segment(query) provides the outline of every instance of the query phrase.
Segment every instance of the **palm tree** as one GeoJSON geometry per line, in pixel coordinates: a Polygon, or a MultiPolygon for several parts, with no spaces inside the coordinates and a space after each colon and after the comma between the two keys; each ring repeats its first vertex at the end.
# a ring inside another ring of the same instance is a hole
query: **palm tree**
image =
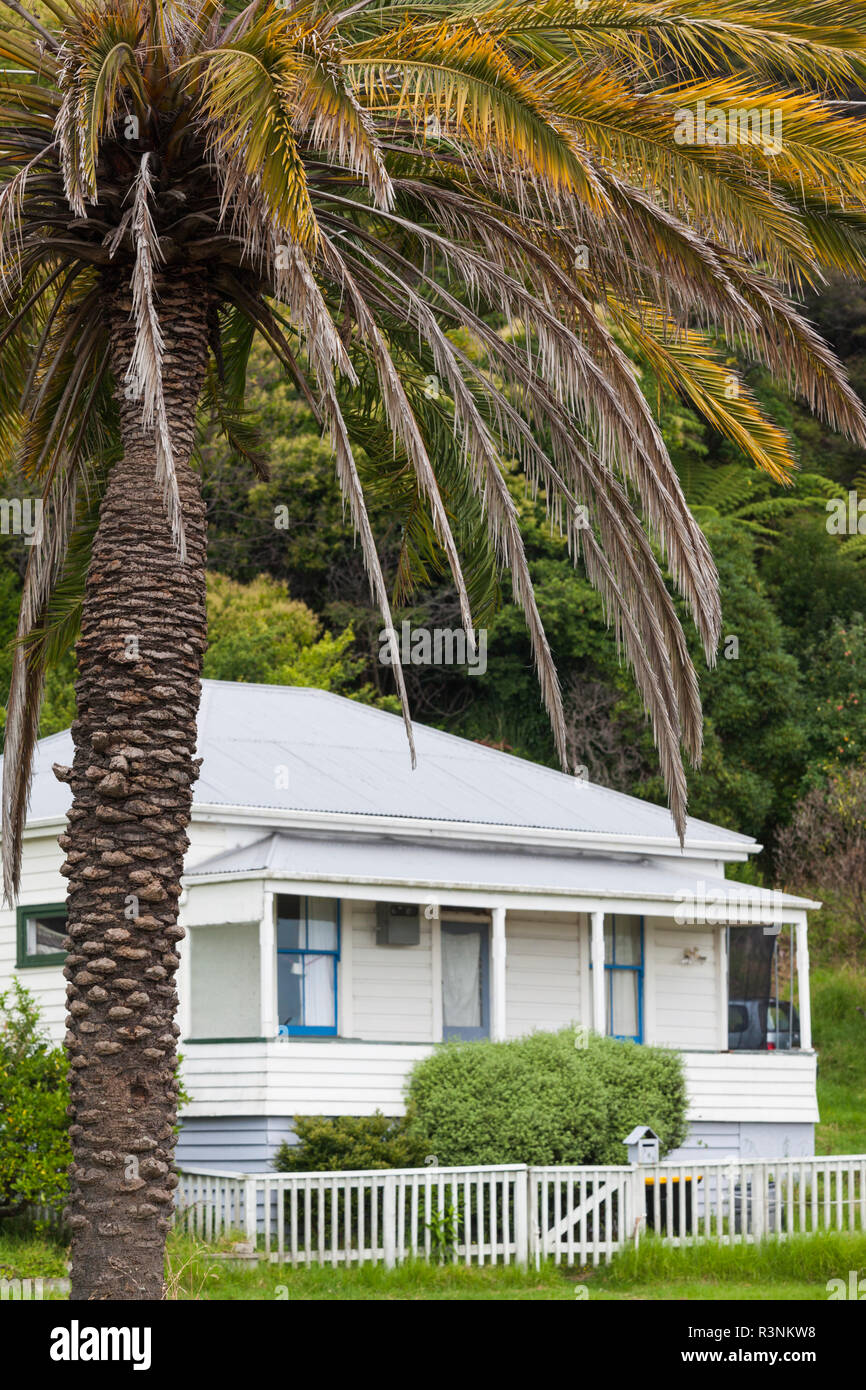
{"type": "Polygon", "coordinates": [[[71,1059],[73,1298],[161,1298],[164,1241],[172,1199],[178,896],[190,813],[205,616],[205,515],[192,454],[199,401],[207,401],[236,450],[257,461],[242,403],[246,362],[256,335],[282,363],[329,436],[341,488],[387,628],[392,618],[356,461],[360,445],[415,493],[414,526],[450,567],[467,631],[474,621],[461,547],[479,517],[525,615],[544,699],[563,761],[565,739],[559,687],[528,574],[508,472],[517,467],[538,487],[602,596],[650,714],[679,834],[685,827],[686,786],[681,751],[699,760],[702,725],[697,683],[662,565],[686,600],[711,661],[721,627],[716,572],[631,366],[634,353],[777,479],[795,467],[789,444],[731,369],[727,353],[749,353],[856,441],[866,443],[865,418],[836,361],[786,297],[830,266],[856,274],[866,265],[864,127],[833,115],[817,96],[862,78],[866,4],[812,0],[626,3],[605,0],[255,0],[245,8],[216,1],[4,0],[0,34],[0,230],[2,449],[43,497],[43,531],[27,566],[9,706],[3,780],[3,865],[7,899],[17,893],[22,832],[45,670],[80,628],[74,766],[55,770],[73,791],[67,833],[69,1054],[71,1059]],[[680,141],[681,115],[702,103],[783,115],[781,148],[748,133],[734,145],[680,141]]]}

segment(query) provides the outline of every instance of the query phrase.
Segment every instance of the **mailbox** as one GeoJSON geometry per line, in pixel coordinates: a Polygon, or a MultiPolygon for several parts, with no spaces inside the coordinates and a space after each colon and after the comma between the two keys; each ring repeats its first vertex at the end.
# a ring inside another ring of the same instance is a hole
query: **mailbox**
{"type": "Polygon", "coordinates": [[[656,1164],[659,1160],[659,1138],[649,1126],[636,1126],[622,1142],[628,1148],[628,1159],[631,1164],[656,1164]]]}

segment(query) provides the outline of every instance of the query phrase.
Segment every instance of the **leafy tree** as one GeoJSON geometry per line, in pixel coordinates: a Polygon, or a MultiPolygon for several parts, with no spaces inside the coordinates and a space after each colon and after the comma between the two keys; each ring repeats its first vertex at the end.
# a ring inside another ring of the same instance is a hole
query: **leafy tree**
{"type": "Polygon", "coordinates": [[[728,521],[708,524],[706,533],[718,561],[723,597],[724,625],[718,663],[703,677],[702,692],[709,733],[708,744],[719,748],[719,760],[709,759],[691,781],[691,804],[696,814],[756,836],[789,815],[807,754],[802,725],[802,695],[798,662],[785,648],[784,630],[767,596],[755,560],[755,542],[750,534],[728,521]]]}
{"type": "Polygon", "coordinates": [[[62,1204],[67,1188],[67,1170],[71,1159],[66,1108],[68,1104],[67,1061],[63,1050],[52,1046],[40,1026],[38,1004],[16,978],[12,990],[0,994],[0,1216],[13,1214],[30,1204],[49,1206],[62,1204]]]}
{"type": "Polygon", "coordinates": [[[815,893],[826,899],[832,915],[854,926],[846,941],[837,943],[849,951],[852,958],[861,960],[866,938],[866,769],[861,765],[851,765],[835,771],[823,785],[813,787],[799,803],[791,824],[780,831],[776,860],[780,880],[791,889],[815,893]]]}
{"type": "Polygon", "coordinates": [[[849,621],[835,621],[824,638],[807,649],[804,656],[806,698],[805,731],[809,749],[809,763],[806,774],[806,786],[813,786],[824,781],[827,775],[852,763],[862,763],[866,752],[866,618],[856,613],[849,621]]]}
{"type": "Polygon", "coordinates": [[[290,598],[285,585],[264,575],[245,586],[216,573],[207,576],[209,643],[204,662],[204,675],[213,679],[314,686],[323,689],[340,689],[355,673],[355,668],[345,658],[354,638],[350,628],[336,637],[321,633],[321,623],[306,605],[290,598]]]}
{"type": "MultiPolygon", "coordinates": [[[[784,296],[788,286],[816,279],[826,263],[859,273],[863,265],[864,128],[814,96],[858,79],[860,36],[805,0],[761,0],[732,21],[725,3],[672,13],[667,6],[455,1],[446,9],[391,0],[372,6],[141,0],[49,0],[38,15],[16,0],[0,19],[0,58],[6,65],[0,121],[0,259],[8,321],[2,336],[0,450],[42,496],[45,543],[30,547],[6,720],[2,846],[6,897],[16,893],[29,778],[47,667],[78,637],[74,766],[56,770],[74,794],[68,827],[70,1052],[75,1160],[71,1202],[74,1298],[161,1297],[175,1103],[177,902],[194,777],[195,723],[206,638],[205,515],[200,472],[191,466],[199,401],[206,403],[237,454],[262,473],[261,447],[243,407],[247,361],[256,335],[285,368],[330,443],[338,479],[386,629],[393,610],[364,494],[389,500],[399,532],[391,588],[399,601],[447,565],[465,628],[496,573],[508,571],[561,759],[567,742],[560,690],[507,479],[520,466],[565,529],[618,634],[653,727],[676,826],[685,833],[686,783],[681,753],[699,758],[702,722],[694,667],[661,566],[666,563],[710,654],[721,630],[716,570],[621,342],[726,438],[778,479],[795,464],[787,435],[772,423],[706,323],[714,323],[857,442],[866,442],[866,418],[836,361],[784,296]],[[787,139],[780,153],[754,141],[727,146],[678,141],[679,112],[700,101],[783,112],[787,139]],[[142,1012],[131,1017],[109,977],[120,958],[142,1012]],[[145,1149],[143,1190],[127,1182],[125,1153],[145,1149]],[[140,911],[125,918],[131,888],[140,911]]],[[[401,668],[390,668],[406,707],[401,668]]]]}
{"type": "Polygon", "coordinates": [[[773,545],[768,547],[762,559],[761,572],[767,591],[784,626],[788,650],[804,663],[806,651],[823,637],[836,618],[846,622],[854,613],[866,611],[866,572],[852,548],[826,530],[827,513],[822,509],[818,515],[805,515],[794,518],[781,529],[773,545]]]}

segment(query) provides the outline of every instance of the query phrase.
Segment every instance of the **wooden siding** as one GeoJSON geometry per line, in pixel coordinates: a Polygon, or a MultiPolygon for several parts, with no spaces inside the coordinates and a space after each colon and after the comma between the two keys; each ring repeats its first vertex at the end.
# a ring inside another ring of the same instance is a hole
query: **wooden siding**
{"type": "Polygon", "coordinates": [[[183,1077],[193,1101],[184,1115],[247,1115],[342,1114],[371,1115],[378,1109],[389,1116],[403,1113],[403,1084],[414,1061],[430,1053],[431,1045],[408,1045],[288,1038],[277,1042],[208,1044],[186,1041],[183,1045],[183,1077]]]}
{"type": "Polygon", "coordinates": [[[696,1121],[774,1122],[783,1119],[794,1122],[813,1123],[819,1120],[816,1095],[817,1056],[813,1053],[785,1052],[769,1053],[685,1053],[687,1087],[690,1103],[690,1117],[696,1121]]]}
{"type": "Polygon", "coordinates": [[[581,977],[580,971],[589,968],[583,958],[580,914],[509,911],[506,920],[506,1036],[513,1039],[537,1031],[552,1031],[584,1020],[581,977]]]}
{"type": "Polygon", "coordinates": [[[645,918],[645,1042],[663,1046],[693,1049],[715,1049],[720,1044],[719,1027],[718,932],[716,928],[679,925],[673,919],[645,918]],[[705,960],[682,964],[684,951],[695,947],[705,960]]]}
{"type": "Polygon", "coordinates": [[[431,923],[422,917],[419,945],[387,947],[376,945],[376,903],[354,901],[345,929],[351,931],[352,1001],[352,1035],[357,1038],[388,1042],[429,1042],[433,1040],[433,983],[431,923]]]}
{"type": "MultiPolygon", "coordinates": [[[[39,1004],[43,1022],[54,1042],[61,1042],[65,1032],[65,996],[66,982],[60,965],[32,967],[16,970],[17,935],[15,910],[5,909],[0,912],[0,991],[8,988],[13,975],[17,973],[22,985],[29,990],[39,1004]]],[[[57,843],[56,834],[25,839],[20,899],[20,906],[62,904],[66,899],[67,883],[59,871],[65,857],[57,843]]]]}
{"type": "MultiPolygon", "coordinates": [[[[183,1043],[185,1082],[193,1100],[188,1115],[372,1114],[377,1108],[392,1116],[403,1112],[403,1084],[414,1061],[430,1053],[431,1045],[403,1045],[326,1040],[290,1039],[272,1043],[183,1043]]],[[[818,1118],[815,1093],[816,1055],[791,1053],[755,1054],[722,1054],[686,1052],[684,1058],[691,1121],[720,1122],[814,1123],[818,1118]]]]}
{"type": "Polygon", "coordinates": [[[293,1139],[292,1121],[288,1118],[256,1116],[189,1117],[185,1111],[175,1153],[175,1162],[181,1167],[199,1166],[241,1171],[248,1173],[270,1171],[274,1156],[281,1143],[293,1139]]]}

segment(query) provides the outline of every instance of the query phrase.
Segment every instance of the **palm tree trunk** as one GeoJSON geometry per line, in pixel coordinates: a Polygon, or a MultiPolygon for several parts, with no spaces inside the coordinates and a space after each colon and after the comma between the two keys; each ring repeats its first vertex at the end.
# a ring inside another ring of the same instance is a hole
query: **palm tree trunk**
{"type": "Polygon", "coordinates": [[[175,974],[182,931],[176,922],[196,766],[194,757],[202,659],[206,643],[205,565],[206,519],[197,474],[188,466],[207,349],[205,285],[195,279],[179,277],[156,286],[165,338],[164,392],[186,529],[188,563],[179,565],[155,472],[154,440],[141,428],[141,402],[125,398],[123,380],[132,348],[131,299],[126,289],[109,297],[112,355],[124,450],[108,481],[88,575],[80,639],[73,768],[56,770],[74,791],[67,833],[61,837],[68,880],[67,1047],[71,1069],[71,1187],[68,1217],[72,1232],[72,1299],[162,1299],[165,1238],[177,1179],[172,1167],[176,1102],[175,974]]]}

